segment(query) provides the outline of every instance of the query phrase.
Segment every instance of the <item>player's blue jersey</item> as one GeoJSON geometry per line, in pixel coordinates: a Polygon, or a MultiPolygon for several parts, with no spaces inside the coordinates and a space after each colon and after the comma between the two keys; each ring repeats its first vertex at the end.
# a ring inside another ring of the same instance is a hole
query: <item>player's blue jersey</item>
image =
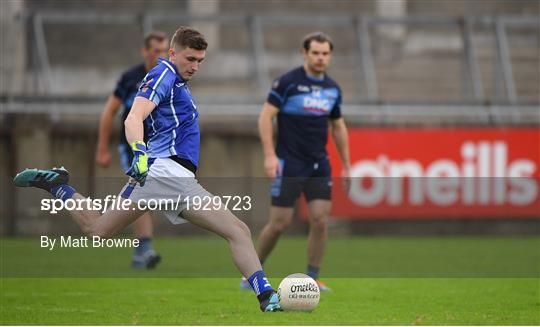
{"type": "MultiPolygon", "coordinates": [[[[123,107],[121,129],[121,135],[120,133],[121,142],[127,144],[127,139],[126,141],[124,122],[128,115],[136,95],[143,79],[147,72],[144,64],[139,64],[124,72],[117,83],[113,94],[122,101],[123,107]]],[[[147,139],[147,127],[145,124],[145,142],[147,139]]]]}
{"type": "Polygon", "coordinates": [[[311,162],[317,162],[327,156],[326,147],[328,132],[328,119],[336,119],[341,117],[341,91],[336,82],[326,75],[321,80],[308,76],[303,67],[298,67],[275,80],[266,101],[280,109],[277,116],[278,130],[276,153],[278,157],[286,159],[290,158],[311,162]]]}
{"type": "Polygon", "coordinates": [[[152,158],[175,156],[189,161],[197,168],[199,157],[200,133],[198,119],[199,115],[192,96],[188,88],[187,82],[180,77],[173,63],[164,59],[159,59],[159,63],[145,76],[137,94],[154,102],[156,106],[147,119],[149,125],[148,155],[152,158]]]}

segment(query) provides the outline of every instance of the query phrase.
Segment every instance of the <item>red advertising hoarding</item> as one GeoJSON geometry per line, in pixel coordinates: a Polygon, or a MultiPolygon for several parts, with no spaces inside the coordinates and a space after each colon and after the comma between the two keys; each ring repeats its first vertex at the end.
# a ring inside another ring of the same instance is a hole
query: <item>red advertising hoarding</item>
{"type": "MultiPolygon", "coordinates": [[[[362,129],[349,129],[352,183],[348,194],[342,189],[340,180],[334,179],[332,217],[351,219],[437,219],[460,218],[540,218],[539,178],[540,174],[540,130],[536,128],[476,128],[382,129],[362,129]]],[[[328,147],[334,177],[340,177],[341,165],[336,148],[330,139],[328,147]]]]}

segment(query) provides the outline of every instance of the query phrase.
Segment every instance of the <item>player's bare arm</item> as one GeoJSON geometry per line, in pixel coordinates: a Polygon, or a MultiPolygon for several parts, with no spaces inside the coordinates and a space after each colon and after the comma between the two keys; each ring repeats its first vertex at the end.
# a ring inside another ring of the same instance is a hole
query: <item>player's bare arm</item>
{"type": "Polygon", "coordinates": [[[141,96],[137,96],[127,118],[124,123],[126,138],[133,152],[134,157],[130,168],[126,173],[138,182],[142,186],[144,185],[146,177],[148,173],[148,162],[147,147],[143,140],[144,140],[144,120],[156,107],[155,103],[141,96]]]}
{"type": "Polygon", "coordinates": [[[107,100],[102,113],[100,117],[100,121],[98,138],[98,142],[96,151],[96,155],[95,159],[97,164],[102,167],[108,167],[111,162],[111,155],[108,148],[114,117],[117,113],[122,103],[121,99],[114,95],[111,95],[107,100]]]}
{"type": "Polygon", "coordinates": [[[139,96],[135,98],[134,103],[124,123],[125,126],[126,136],[129,144],[132,144],[133,142],[142,141],[144,136],[144,127],[143,123],[145,118],[153,111],[156,106],[155,103],[143,97],[139,96]]]}
{"type": "Polygon", "coordinates": [[[279,168],[279,162],[275,152],[274,142],[273,137],[274,137],[273,126],[273,119],[278,113],[279,109],[273,105],[267,102],[265,103],[259,117],[258,125],[261,141],[263,148],[264,158],[264,167],[266,175],[271,178],[275,178],[277,172],[279,168]]]}
{"type": "Polygon", "coordinates": [[[343,118],[336,119],[330,120],[331,124],[331,128],[332,136],[342,163],[343,169],[341,175],[344,180],[344,187],[348,190],[350,186],[350,159],[349,150],[348,133],[346,124],[343,118]]]}

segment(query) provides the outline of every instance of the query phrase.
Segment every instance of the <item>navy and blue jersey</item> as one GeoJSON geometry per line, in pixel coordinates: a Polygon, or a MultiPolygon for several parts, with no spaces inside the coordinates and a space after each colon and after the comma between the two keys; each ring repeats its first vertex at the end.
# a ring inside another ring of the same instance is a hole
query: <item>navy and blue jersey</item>
{"type": "MultiPolygon", "coordinates": [[[[132,106],[136,95],[143,79],[147,72],[144,64],[139,64],[124,72],[117,83],[113,94],[122,101],[123,107],[121,129],[122,131],[120,135],[121,143],[128,144],[125,135],[125,129],[124,122],[127,117],[132,106]]],[[[147,138],[147,129],[145,125],[145,141],[147,138]]]]}
{"type": "Polygon", "coordinates": [[[278,130],[276,153],[279,158],[300,160],[307,162],[317,162],[326,157],[326,146],[328,135],[328,119],[337,119],[341,117],[341,91],[336,82],[326,75],[320,79],[308,76],[303,67],[298,67],[285,74],[273,82],[272,88],[266,101],[280,109],[277,116],[278,130]]]}
{"type": "Polygon", "coordinates": [[[148,135],[149,139],[147,145],[149,158],[153,158],[174,156],[189,161],[196,167],[198,167],[200,139],[200,133],[198,119],[199,115],[186,81],[181,78],[172,62],[160,58],[158,65],[151,70],[144,78],[137,95],[148,99],[156,104],[156,108],[151,113],[146,120],[148,127],[148,135]]]}

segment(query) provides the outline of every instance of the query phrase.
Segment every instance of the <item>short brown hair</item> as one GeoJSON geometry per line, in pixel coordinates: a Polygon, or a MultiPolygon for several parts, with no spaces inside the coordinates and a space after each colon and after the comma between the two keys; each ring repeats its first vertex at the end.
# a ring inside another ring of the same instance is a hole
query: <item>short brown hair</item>
{"type": "Polygon", "coordinates": [[[173,48],[176,44],[182,48],[188,47],[197,50],[206,50],[207,46],[208,46],[207,42],[202,34],[196,30],[192,28],[182,26],[176,30],[172,38],[170,47],[173,48]]]}
{"type": "Polygon", "coordinates": [[[319,43],[324,43],[328,42],[330,46],[330,49],[332,52],[333,48],[333,44],[331,38],[326,34],[322,32],[318,31],[309,34],[304,37],[303,42],[303,46],[304,50],[309,51],[310,47],[312,41],[315,41],[319,43]]]}
{"type": "Polygon", "coordinates": [[[149,49],[153,40],[155,40],[159,42],[161,42],[167,39],[167,34],[161,31],[155,30],[145,34],[144,38],[143,39],[145,49],[149,49]]]}

